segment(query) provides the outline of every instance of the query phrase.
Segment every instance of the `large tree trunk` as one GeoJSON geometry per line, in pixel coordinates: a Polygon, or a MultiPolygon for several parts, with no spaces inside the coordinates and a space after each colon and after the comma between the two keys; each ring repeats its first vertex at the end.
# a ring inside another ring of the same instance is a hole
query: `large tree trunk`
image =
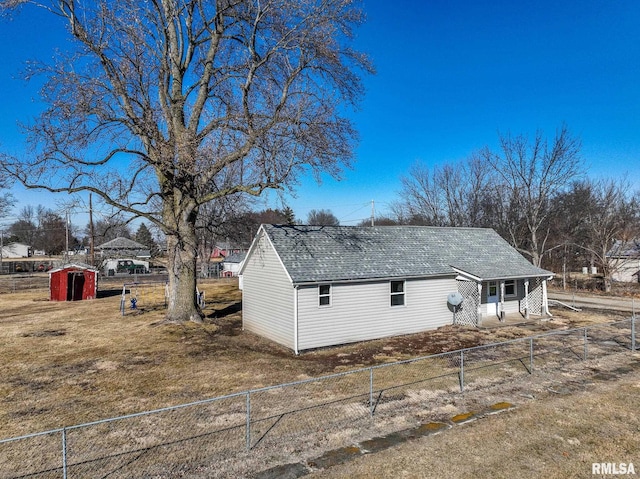
{"type": "Polygon", "coordinates": [[[166,320],[170,322],[184,322],[189,321],[202,322],[202,313],[196,302],[196,281],[197,243],[195,231],[195,212],[188,214],[184,210],[182,214],[176,215],[179,219],[175,225],[175,233],[167,235],[169,281],[168,286],[168,308],[166,316],[166,320]]]}

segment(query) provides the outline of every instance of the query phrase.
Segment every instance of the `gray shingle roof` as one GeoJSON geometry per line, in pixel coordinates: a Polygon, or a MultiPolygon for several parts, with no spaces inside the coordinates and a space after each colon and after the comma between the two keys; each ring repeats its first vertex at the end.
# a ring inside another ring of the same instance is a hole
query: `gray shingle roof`
{"type": "Polygon", "coordinates": [[[349,226],[300,226],[262,225],[294,283],[391,278],[399,278],[444,275],[453,275],[459,270],[484,280],[549,276],[554,273],[533,266],[493,230],[477,228],[452,228],[404,226],[357,227],[349,226]]]}
{"type": "Polygon", "coordinates": [[[246,252],[243,252],[239,253],[235,253],[230,255],[223,260],[223,262],[228,263],[241,263],[245,258],[247,253],[246,252]]]}
{"type": "Polygon", "coordinates": [[[634,240],[625,242],[620,240],[616,240],[611,248],[606,255],[607,257],[620,258],[640,258],[640,239],[634,239],[634,240]]]}
{"type": "Polygon", "coordinates": [[[127,249],[138,250],[149,249],[145,245],[124,237],[118,237],[114,239],[106,242],[96,247],[96,249],[102,249],[100,250],[109,249],[115,249],[120,250],[127,249]]]}

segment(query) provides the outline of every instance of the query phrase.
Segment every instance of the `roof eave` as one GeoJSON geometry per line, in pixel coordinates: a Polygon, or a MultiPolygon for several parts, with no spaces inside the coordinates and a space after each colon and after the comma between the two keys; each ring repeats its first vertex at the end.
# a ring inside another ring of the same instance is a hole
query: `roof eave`
{"type": "Polygon", "coordinates": [[[384,276],[360,278],[353,279],[347,278],[338,278],[314,280],[309,280],[293,281],[293,286],[311,286],[320,284],[337,283],[361,283],[370,282],[393,281],[405,280],[426,279],[453,277],[457,274],[453,272],[449,273],[441,272],[443,273],[435,273],[427,275],[411,275],[389,276],[384,276]]]}
{"type": "Polygon", "coordinates": [[[453,268],[456,272],[462,275],[479,282],[486,281],[495,281],[513,279],[540,278],[545,278],[550,279],[554,277],[555,273],[549,271],[545,271],[538,273],[533,273],[510,275],[504,275],[485,277],[481,277],[470,273],[465,271],[458,268],[453,268]]]}

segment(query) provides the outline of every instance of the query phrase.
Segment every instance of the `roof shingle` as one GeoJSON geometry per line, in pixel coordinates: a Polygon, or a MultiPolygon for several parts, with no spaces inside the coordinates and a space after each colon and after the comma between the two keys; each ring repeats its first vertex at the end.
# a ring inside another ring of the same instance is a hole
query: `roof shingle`
{"type": "Polygon", "coordinates": [[[302,226],[262,225],[278,253],[294,284],[337,281],[453,275],[459,270],[482,280],[549,276],[554,273],[533,266],[493,230],[480,228],[457,228],[410,226],[355,227],[351,226],[302,226]]]}

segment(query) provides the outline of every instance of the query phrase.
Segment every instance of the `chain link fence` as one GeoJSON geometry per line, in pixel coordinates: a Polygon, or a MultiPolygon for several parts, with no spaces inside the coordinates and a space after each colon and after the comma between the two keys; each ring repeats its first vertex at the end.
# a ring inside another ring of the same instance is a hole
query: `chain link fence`
{"type": "Polygon", "coordinates": [[[48,291],[49,285],[49,276],[45,273],[35,273],[33,274],[9,274],[0,276],[0,294],[16,293],[20,292],[40,290],[48,291]]]}
{"type": "Polygon", "coordinates": [[[553,332],[310,379],[247,391],[221,397],[13,438],[0,441],[0,478],[111,478],[226,477],[231,466],[250,457],[260,456],[259,466],[265,468],[311,449],[321,449],[328,444],[349,445],[362,426],[372,426],[379,418],[408,413],[412,407],[424,409],[434,394],[448,394],[505,382],[517,377],[566,364],[636,349],[636,317],[622,321],[553,332]]]}

